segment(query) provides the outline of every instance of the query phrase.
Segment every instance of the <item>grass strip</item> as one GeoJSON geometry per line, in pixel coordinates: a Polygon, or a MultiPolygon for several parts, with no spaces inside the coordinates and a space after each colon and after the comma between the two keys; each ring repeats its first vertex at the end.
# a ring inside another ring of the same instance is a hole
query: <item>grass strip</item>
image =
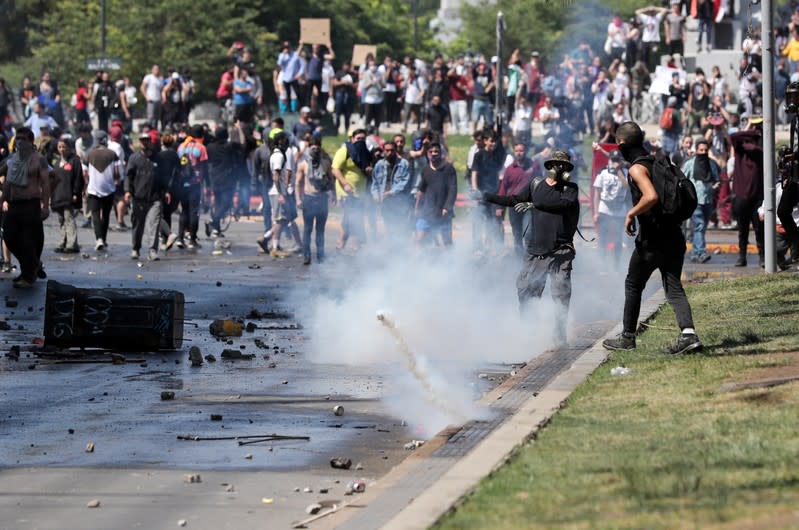
{"type": "Polygon", "coordinates": [[[572,394],[567,405],[540,434],[492,476],[483,480],[475,492],[434,528],[441,530],[488,528],[516,529],[555,528],[798,528],[799,520],[799,383],[730,392],[722,389],[723,384],[799,373],[799,293],[796,274],[778,274],[688,286],[696,327],[706,347],[702,355],[666,356],[659,352],[675,338],[677,331],[673,311],[666,303],[641,336],[635,352],[617,352],[572,394]],[[629,376],[610,376],[610,368],[621,365],[631,368],[629,376]]]}

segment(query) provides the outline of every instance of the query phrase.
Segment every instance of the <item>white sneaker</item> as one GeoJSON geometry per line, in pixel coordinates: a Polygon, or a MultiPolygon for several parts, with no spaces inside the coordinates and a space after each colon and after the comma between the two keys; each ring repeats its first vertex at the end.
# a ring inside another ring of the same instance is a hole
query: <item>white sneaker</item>
{"type": "Polygon", "coordinates": [[[103,250],[105,247],[105,243],[102,239],[98,238],[96,241],[95,248],[98,251],[103,250]]]}
{"type": "Polygon", "coordinates": [[[148,260],[151,261],[156,261],[160,260],[158,253],[155,249],[150,249],[148,256],[148,260]]]}
{"type": "Polygon", "coordinates": [[[174,245],[178,238],[177,234],[173,233],[170,233],[167,238],[165,243],[165,247],[164,250],[169,250],[174,245]]]}
{"type": "Polygon", "coordinates": [[[130,258],[134,260],[135,260],[139,259],[140,255],[138,250],[134,249],[131,251],[130,258]]]}

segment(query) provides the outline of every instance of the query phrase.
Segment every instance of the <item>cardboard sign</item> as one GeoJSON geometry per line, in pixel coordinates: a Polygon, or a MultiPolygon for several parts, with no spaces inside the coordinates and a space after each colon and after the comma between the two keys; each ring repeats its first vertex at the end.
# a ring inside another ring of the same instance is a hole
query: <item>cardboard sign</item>
{"type": "Polygon", "coordinates": [[[300,40],[306,44],[318,44],[325,45],[331,41],[330,24],[330,18],[319,19],[303,18],[300,21],[300,40]]]}
{"type": "Polygon", "coordinates": [[[669,87],[672,82],[672,74],[675,72],[679,73],[680,81],[684,86],[686,79],[686,71],[679,69],[675,69],[660,65],[657,65],[655,74],[651,79],[651,83],[649,93],[668,95],[669,93],[669,87]]]}
{"type": "Polygon", "coordinates": [[[352,59],[352,66],[359,66],[366,63],[366,57],[370,54],[376,58],[377,56],[377,45],[355,44],[353,48],[352,59]]]}

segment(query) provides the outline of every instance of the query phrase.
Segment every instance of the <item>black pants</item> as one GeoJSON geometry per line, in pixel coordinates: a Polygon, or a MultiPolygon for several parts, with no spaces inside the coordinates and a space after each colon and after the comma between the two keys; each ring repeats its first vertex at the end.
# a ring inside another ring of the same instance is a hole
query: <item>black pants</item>
{"type": "Polygon", "coordinates": [[[566,342],[566,328],[572,288],[571,281],[572,266],[575,253],[573,247],[566,246],[552,252],[545,256],[536,256],[527,254],[516,281],[517,293],[521,311],[524,316],[532,301],[541,298],[548,277],[550,280],[550,291],[555,306],[554,338],[557,343],[566,342]]]}
{"type": "Polygon", "coordinates": [[[33,199],[24,201],[9,203],[8,211],[3,215],[3,226],[4,240],[11,254],[15,256],[20,263],[21,278],[32,283],[36,278],[36,273],[40,263],[44,242],[44,233],[41,215],[41,199],[33,199]]]}
{"type": "Polygon", "coordinates": [[[739,255],[741,257],[746,258],[749,237],[750,223],[754,230],[758,253],[761,258],[765,256],[764,241],[764,229],[763,222],[759,219],[758,209],[762,203],[762,199],[746,199],[736,196],[733,200],[733,213],[738,225],[738,233],[739,255]]]}
{"type": "Polygon", "coordinates": [[[382,103],[376,104],[365,104],[365,115],[364,126],[368,126],[369,124],[374,123],[375,132],[378,131],[381,123],[381,119],[382,103]]]}
{"type": "Polygon", "coordinates": [[[304,225],[303,244],[303,253],[306,258],[311,257],[311,235],[315,227],[315,234],[316,254],[318,260],[323,260],[325,255],[324,248],[324,236],[326,223],[328,216],[328,201],[329,195],[326,193],[316,195],[305,195],[303,201],[303,221],[304,225]]]}
{"type": "Polygon", "coordinates": [[[186,232],[189,232],[191,240],[196,240],[199,225],[200,207],[202,192],[200,185],[193,185],[186,188],[182,188],[180,198],[181,212],[179,224],[179,237],[182,238],[186,232]]]}
{"type": "Polygon", "coordinates": [[[660,270],[665,294],[675,313],[678,326],[682,329],[694,327],[690,305],[681,282],[681,275],[686,247],[684,239],[680,232],[680,239],[674,238],[669,242],[660,243],[657,248],[650,248],[640,245],[636,241],[636,247],[631,256],[627,275],[625,282],[625,300],[623,322],[623,331],[629,333],[635,333],[637,329],[643,291],[654,270],[660,270]]]}
{"type": "Polygon", "coordinates": [[[153,250],[158,250],[158,225],[160,224],[161,214],[160,207],[157,211],[158,216],[154,219],[151,218],[151,222],[156,224],[147,227],[147,218],[150,211],[159,201],[147,201],[134,198],[132,202],[131,214],[132,230],[132,249],[137,250],[141,249],[143,237],[146,229],[149,232],[151,228],[154,230],[153,237],[149,247],[153,250]]]}
{"type": "Polygon", "coordinates": [[[234,188],[224,188],[222,189],[214,189],[214,210],[211,223],[212,227],[217,230],[220,230],[220,221],[232,208],[233,204],[234,188]]]}
{"type": "Polygon", "coordinates": [[[799,202],[799,183],[793,182],[789,182],[784,186],[782,195],[777,209],[777,213],[779,221],[782,225],[785,231],[785,236],[791,245],[799,244],[799,231],[792,215],[793,209],[799,202]]]}
{"type": "Polygon", "coordinates": [[[104,197],[100,197],[92,195],[88,195],[88,206],[91,213],[92,224],[94,231],[95,239],[99,239],[105,242],[107,237],[111,211],[114,205],[114,195],[112,194],[104,197]]]}

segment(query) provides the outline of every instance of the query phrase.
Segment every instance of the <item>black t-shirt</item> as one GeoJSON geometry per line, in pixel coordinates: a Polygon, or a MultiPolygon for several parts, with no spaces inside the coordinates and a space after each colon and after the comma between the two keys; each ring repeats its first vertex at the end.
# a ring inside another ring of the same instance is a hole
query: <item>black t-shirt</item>
{"type": "Polygon", "coordinates": [[[434,132],[441,134],[443,134],[445,121],[449,118],[449,111],[447,107],[442,104],[429,107],[428,112],[429,127],[434,132]]]}
{"type": "Polygon", "coordinates": [[[435,222],[442,219],[442,210],[446,208],[449,217],[452,217],[457,191],[457,176],[454,167],[448,163],[444,163],[440,168],[434,169],[427,163],[422,170],[419,186],[419,191],[424,193],[420,207],[420,217],[429,222],[435,222]]]}
{"type": "Polygon", "coordinates": [[[336,80],[339,81],[349,75],[353,83],[352,85],[339,85],[334,90],[335,95],[339,98],[344,96],[353,102],[356,94],[355,87],[357,83],[357,73],[350,71],[346,72],[343,70],[339,70],[335,75],[336,80]]]}
{"type": "Polygon", "coordinates": [[[180,180],[179,176],[180,162],[180,158],[175,150],[170,148],[166,148],[161,150],[155,155],[157,180],[164,189],[173,190],[179,189],[180,180]]]}
{"type": "Polygon", "coordinates": [[[499,185],[498,175],[504,166],[505,157],[505,152],[502,147],[498,146],[491,152],[483,150],[476,153],[473,163],[473,170],[477,172],[477,189],[484,192],[495,193],[498,191],[499,185]]]}
{"type": "Polygon", "coordinates": [[[233,170],[235,163],[236,155],[234,145],[228,142],[211,142],[207,147],[209,179],[213,188],[219,190],[235,187],[235,176],[233,170]]]}

